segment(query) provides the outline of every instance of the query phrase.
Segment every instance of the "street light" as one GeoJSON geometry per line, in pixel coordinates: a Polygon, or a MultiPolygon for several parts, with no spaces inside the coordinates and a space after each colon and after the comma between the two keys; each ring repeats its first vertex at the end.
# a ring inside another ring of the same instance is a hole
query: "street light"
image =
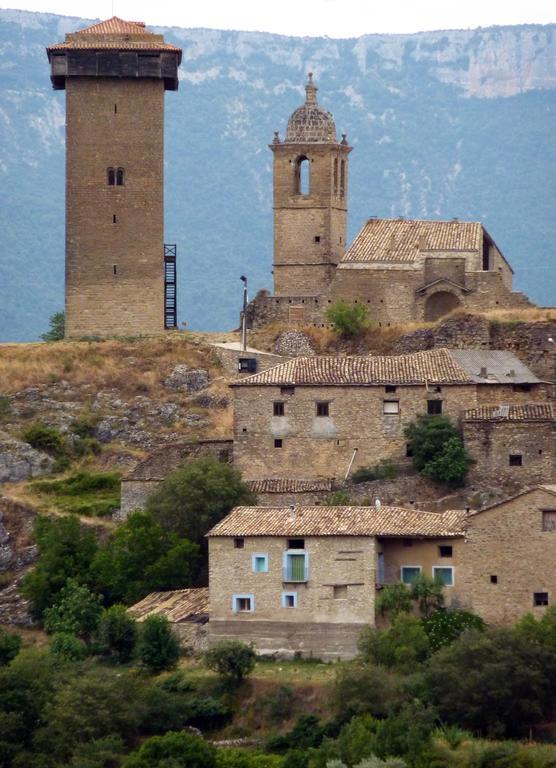
{"type": "Polygon", "coordinates": [[[247,298],[247,277],[243,275],[240,278],[244,285],[243,290],[243,302],[242,325],[242,347],[243,351],[246,351],[247,345],[247,335],[246,320],[247,298]]]}

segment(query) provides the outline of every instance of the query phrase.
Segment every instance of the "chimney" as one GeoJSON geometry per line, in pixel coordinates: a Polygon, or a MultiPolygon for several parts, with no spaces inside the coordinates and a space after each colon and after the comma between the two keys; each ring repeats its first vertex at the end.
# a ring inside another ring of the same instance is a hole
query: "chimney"
{"type": "Polygon", "coordinates": [[[487,369],[487,367],[481,367],[480,370],[479,376],[486,379],[488,374],[487,369]]]}
{"type": "Polygon", "coordinates": [[[289,508],[289,513],[288,517],[290,521],[295,521],[296,518],[295,505],[291,504],[289,508]]]}

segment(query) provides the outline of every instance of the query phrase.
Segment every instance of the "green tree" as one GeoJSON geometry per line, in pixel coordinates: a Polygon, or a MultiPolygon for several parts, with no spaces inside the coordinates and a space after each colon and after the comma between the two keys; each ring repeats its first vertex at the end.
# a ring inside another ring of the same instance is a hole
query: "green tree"
{"type": "Polygon", "coordinates": [[[151,615],[146,618],[142,624],[138,649],[139,659],[154,673],[175,667],[180,655],[180,647],[179,642],[167,619],[158,615],[151,615]]]}
{"type": "Polygon", "coordinates": [[[23,594],[30,600],[32,617],[40,620],[45,609],[52,605],[69,578],[73,578],[80,583],[87,583],[89,576],[89,570],[97,549],[97,543],[93,532],[82,527],[77,519],[73,517],[49,518],[41,516],[37,518],[34,529],[39,555],[36,567],[25,576],[22,587],[23,594]]]}
{"type": "Polygon", "coordinates": [[[43,612],[43,621],[46,632],[50,634],[59,633],[73,634],[87,641],[95,631],[102,611],[102,601],[101,597],[92,593],[87,586],[80,584],[75,578],[69,578],[52,605],[43,612]]]}
{"type": "Polygon", "coordinates": [[[165,766],[169,768],[216,768],[216,751],[214,747],[199,736],[184,732],[177,733],[170,731],[162,736],[156,736],[149,739],[137,750],[125,759],[121,768],[161,768],[165,766]]]}
{"type": "Polygon", "coordinates": [[[108,603],[120,602],[130,604],[142,598],[150,591],[162,589],[180,588],[191,586],[196,576],[199,558],[199,548],[189,541],[181,540],[174,534],[168,533],[146,512],[134,512],[115,532],[107,543],[98,550],[91,567],[91,575],[97,587],[104,595],[108,603]]]}
{"type": "Polygon", "coordinates": [[[357,663],[340,667],[337,672],[331,692],[331,703],[338,719],[347,723],[354,715],[369,714],[379,719],[388,716],[393,709],[397,708],[406,697],[399,678],[384,668],[364,663],[357,663]]]}
{"type": "Polygon", "coordinates": [[[554,651],[531,643],[513,629],[488,629],[484,632],[466,632],[450,645],[441,649],[432,656],[425,673],[425,686],[430,700],[445,723],[452,724],[493,737],[517,737],[525,735],[531,726],[552,715],[556,677],[556,655],[554,651]]]}
{"type": "Polygon", "coordinates": [[[103,611],[99,619],[97,635],[99,650],[102,655],[115,657],[119,663],[126,663],[133,657],[138,637],[137,622],[128,612],[125,606],[117,604],[103,611]]]}
{"type": "Polygon", "coordinates": [[[256,498],[243,481],[240,472],[229,464],[223,463],[210,456],[205,456],[191,462],[169,474],[152,496],[148,499],[146,507],[156,521],[166,529],[200,545],[205,545],[204,537],[210,528],[229,513],[232,508],[239,505],[248,505],[256,503],[256,498]]]}
{"type": "Polygon", "coordinates": [[[10,633],[1,628],[0,629],[0,667],[8,664],[17,656],[20,651],[22,643],[21,637],[14,633],[10,633]]]}
{"type": "Polygon", "coordinates": [[[50,316],[49,321],[49,330],[41,335],[40,337],[43,341],[47,342],[63,340],[65,333],[65,316],[64,312],[57,312],[50,316]]]}
{"type": "Polygon", "coordinates": [[[328,307],[325,313],[325,318],[327,322],[331,323],[335,331],[345,337],[353,337],[358,335],[368,326],[368,313],[365,305],[357,303],[350,303],[343,300],[338,300],[328,307]]]}
{"type": "Polygon", "coordinates": [[[209,669],[215,671],[222,677],[233,684],[239,684],[254,668],[256,661],[256,653],[252,646],[248,645],[239,641],[230,640],[221,642],[211,648],[206,652],[204,657],[205,663],[209,669]]]}
{"type": "Polygon", "coordinates": [[[421,473],[426,475],[437,481],[451,485],[457,485],[462,483],[473,461],[466,451],[456,428],[447,416],[421,414],[411,423],[404,430],[412,457],[413,466],[421,473]]]}

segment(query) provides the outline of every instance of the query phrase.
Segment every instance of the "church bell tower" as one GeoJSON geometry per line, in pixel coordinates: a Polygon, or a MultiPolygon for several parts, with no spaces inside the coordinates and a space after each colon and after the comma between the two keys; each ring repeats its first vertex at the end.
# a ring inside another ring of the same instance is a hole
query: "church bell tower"
{"type": "Polygon", "coordinates": [[[130,22],[115,17],[66,36],[66,41],[47,48],[53,88],[66,91],[66,277],[65,310],[67,337],[157,333],[175,325],[175,247],[164,247],[163,220],[163,146],[165,90],[177,90],[181,49],[164,42],[163,36],[150,33],[142,22],[130,22]]]}
{"type": "Polygon", "coordinates": [[[285,140],[281,141],[277,131],[270,147],[274,156],[274,296],[320,295],[326,291],[334,275],[335,268],[346,247],[348,156],[351,150],[343,133],[341,142],[337,142],[336,129],[332,115],[317,103],[317,88],[310,72],[306,88],[306,100],[304,105],[294,111],[288,122],[285,140]]]}

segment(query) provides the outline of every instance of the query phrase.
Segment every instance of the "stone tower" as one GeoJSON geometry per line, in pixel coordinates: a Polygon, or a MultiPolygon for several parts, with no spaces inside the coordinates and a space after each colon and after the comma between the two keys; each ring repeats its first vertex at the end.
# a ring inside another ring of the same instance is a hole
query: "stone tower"
{"type": "Polygon", "coordinates": [[[274,295],[279,296],[319,295],[326,292],[346,245],[348,158],[350,150],[344,133],[341,142],[337,142],[335,125],[332,115],[316,103],[317,88],[313,81],[313,75],[309,73],[306,89],[306,103],[294,111],[288,122],[285,140],[281,142],[277,132],[271,147],[274,157],[274,295]]]}
{"type": "Polygon", "coordinates": [[[66,36],[66,40],[47,49],[54,89],[66,89],[66,277],[65,304],[67,337],[99,335],[156,333],[175,324],[175,315],[166,311],[172,288],[165,277],[163,222],[163,156],[164,90],[177,90],[181,49],[164,42],[163,36],[150,33],[142,22],[129,22],[113,18],[66,36]]]}

